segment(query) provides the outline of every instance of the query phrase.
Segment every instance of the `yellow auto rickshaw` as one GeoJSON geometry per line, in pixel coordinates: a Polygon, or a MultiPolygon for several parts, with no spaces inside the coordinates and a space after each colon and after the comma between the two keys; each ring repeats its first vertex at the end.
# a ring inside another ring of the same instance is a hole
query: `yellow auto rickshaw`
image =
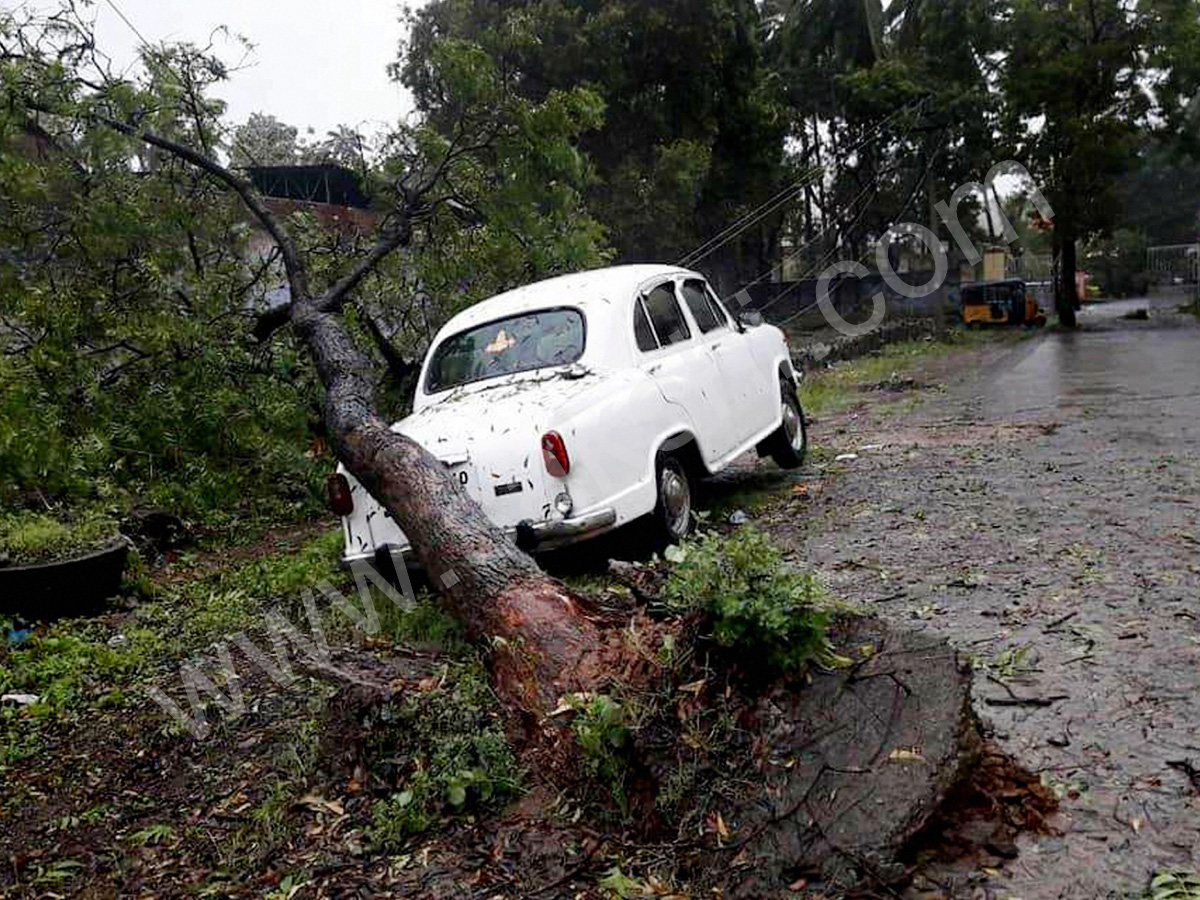
{"type": "Polygon", "coordinates": [[[971,327],[990,324],[999,325],[1045,326],[1047,319],[1046,314],[1040,308],[1036,298],[1025,282],[1019,279],[994,281],[966,284],[961,287],[961,312],[963,323],[971,327]]]}

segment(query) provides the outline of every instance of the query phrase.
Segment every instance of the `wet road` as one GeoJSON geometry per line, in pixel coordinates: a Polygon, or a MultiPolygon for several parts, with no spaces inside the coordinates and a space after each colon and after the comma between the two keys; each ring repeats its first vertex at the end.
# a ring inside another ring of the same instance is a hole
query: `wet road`
{"type": "Polygon", "coordinates": [[[991,383],[971,382],[964,390],[980,392],[977,398],[993,416],[1012,415],[1052,408],[1075,411],[1100,405],[1123,417],[1131,412],[1139,417],[1166,419],[1167,437],[1190,442],[1193,451],[1200,436],[1200,347],[1195,330],[1185,317],[1174,314],[1178,299],[1159,298],[1110,302],[1085,308],[1080,317],[1081,330],[1069,333],[1052,333],[1013,354],[1017,359],[1006,359],[993,367],[991,383]],[[1153,310],[1157,315],[1147,322],[1126,320],[1124,316],[1139,309],[1153,310]],[[1134,411],[1120,409],[1130,403],[1140,407],[1134,411]]]}
{"type": "Polygon", "coordinates": [[[978,664],[974,705],[998,744],[1061,795],[1060,835],[1022,839],[1017,861],[984,860],[1001,873],[933,872],[925,896],[1019,898],[1123,898],[1139,896],[1155,871],[1200,868],[1200,788],[1172,763],[1200,760],[1200,322],[1174,312],[1178,299],[1104,304],[1084,311],[1079,332],[1041,334],[952,377],[944,394],[927,396],[913,413],[842,423],[829,442],[861,454],[846,476],[834,480],[816,528],[786,523],[777,530],[847,598],[873,600],[879,615],[945,636],[978,664]],[[1044,707],[994,706],[1013,697],[1037,699],[1044,707]],[[1149,306],[1150,321],[1127,321],[1125,312],[1149,306]]]}

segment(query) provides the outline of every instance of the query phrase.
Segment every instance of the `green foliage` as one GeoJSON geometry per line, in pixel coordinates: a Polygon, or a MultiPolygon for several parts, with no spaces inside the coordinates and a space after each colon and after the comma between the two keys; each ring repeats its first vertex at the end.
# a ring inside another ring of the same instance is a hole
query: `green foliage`
{"type": "MultiPolygon", "coordinates": [[[[785,121],[778,104],[776,85],[762,64],[760,35],[765,28],[755,5],[726,0],[590,5],[570,0],[529,0],[498,6],[459,0],[436,0],[414,13],[410,46],[395,70],[439,133],[451,135],[459,106],[438,70],[447,47],[468,45],[479,49],[457,61],[454,84],[469,88],[484,59],[499,61],[510,76],[511,95],[533,101],[586,89],[604,111],[602,124],[595,116],[579,136],[579,146],[596,170],[585,186],[588,207],[603,224],[621,262],[676,260],[779,189],[785,121]]],[[[763,253],[778,237],[773,223],[756,227],[717,258],[722,268],[745,269],[746,281],[765,267],[763,253]]]]}
{"type": "Polygon", "coordinates": [[[1088,245],[1083,256],[1085,268],[1097,278],[1102,295],[1109,297],[1145,296],[1150,288],[1153,274],[1147,270],[1147,252],[1150,242],[1145,234],[1126,228],[1117,228],[1111,238],[1095,241],[1088,245]]]}
{"type": "Polygon", "coordinates": [[[370,736],[371,757],[393,761],[398,769],[391,774],[397,790],[374,805],[368,836],[377,847],[387,850],[398,848],[409,836],[428,830],[441,815],[455,814],[486,807],[516,792],[520,781],[515,758],[505,738],[496,703],[481,665],[474,660],[446,666],[434,686],[404,695],[384,709],[370,736]]]}
{"type": "MultiPolygon", "coordinates": [[[[261,555],[227,571],[218,573],[209,583],[214,587],[243,591],[256,597],[284,601],[299,597],[304,590],[314,588],[322,581],[337,584],[345,583],[347,575],[338,562],[342,544],[342,535],[339,529],[331,528],[297,546],[286,544],[280,546],[278,552],[261,555]]],[[[200,586],[194,583],[186,589],[190,592],[196,591],[200,586]]]]}
{"type": "Polygon", "coordinates": [[[629,740],[629,731],[625,709],[616,701],[605,694],[577,695],[567,700],[575,710],[572,726],[577,741],[592,778],[605,787],[623,815],[628,815],[626,784],[628,761],[626,753],[629,740]]]}
{"type": "MultiPolygon", "coordinates": [[[[106,129],[83,130],[68,116],[32,116],[22,107],[30,91],[44,90],[64,112],[84,114],[92,107],[64,57],[59,81],[32,60],[0,69],[0,253],[0,443],[0,505],[21,506],[34,498],[123,506],[149,502],[205,519],[253,510],[291,518],[317,507],[321,472],[328,465],[306,456],[317,397],[315,378],[290,341],[258,347],[246,339],[250,311],[267,284],[249,249],[249,231],[233,198],[184,166],[149,158],[142,148],[106,129]]],[[[200,85],[213,81],[213,69],[180,48],[150,62],[142,83],[117,85],[106,95],[107,113],[155,109],[144,123],[179,137],[201,137],[178,103],[178,86],[162,68],[186,60],[200,85]]]]}
{"type": "MultiPolygon", "coordinates": [[[[231,633],[246,630],[251,632],[262,623],[264,613],[278,605],[302,631],[309,628],[299,601],[301,592],[323,581],[344,587],[345,575],[336,564],[341,534],[333,530],[305,543],[208,576],[151,591],[117,632],[110,623],[92,619],[62,620],[37,628],[29,639],[14,647],[0,641],[0,693],[19,692],[36,694],[40,701],[31,707],[0,709],[0,765],[12,764],[36,751],[38,723],[107,708],[118,708],[141,699],[143,684],[167,671],[175,663],[231,633]]],[[[324,617],[327,636],[334,637],[338,628],[350,629],[340,614],[324,617]]]]}
{"type": "Polygon", "coordinates": [[[1145,900],[1200,900],[1200,875],[1186,872],[1164,872],[1156,875],[1151,882],[1150,889],[1144,894],[1145,900]]]}
{"type": "Polygon", "coordinates": [[[34,693],[41,698],[40,705],[50,711],[103,695],[115,684],[148,672],[170,645],[167,637],[151,629],[138,627],[123,630],[124,643],[110,645],[102,633],[77,622],[70,628],[58,625],[43,633],[36,634],[24,643],[10,650],[0,666],[0,693],[16,691],[34,693]]]}
{"type": "Polygon", "coordinates": [[[725,537],[708,532],[682,545],[680,558],[672,570],[663,595],[669,606],[677,611],[701,609],[712,619],[712,636],[719,645],[736,650],[751,668],[763,663],[775,671],[795,671],[826,648],[825,635],[827,616],[815,607],[822,591],[814,575],[793,571],[785,565],[781,552],[763,532],[746,526],[725,537]]]}
{"type": "Polygon", "coordinates": [[[978,657],[972,660],[974,669],[982,671],[1001,681],[1015,680],[1028,676],[1034,669],[1034,648],[1030,645],[1011,647],[990,657],[978,657]]]}
{"type": "Polygon", "coordinates": [[[632,898],[653,896],[659,892],[652,886],[641,880],[625,875],[619,866],[614,866],[606,872],[604,876],[597,881],[597,886],[609,896],[625,900],[632,898]]]}
{"type": "Polygon", "coordinates": [[[36,563],[68,556],[80,555],[100,547],[116,538],[118,534],[116,522],[102,513],[78,511],[69,522],[44,513],[0,513],[0,556],[7,556],[13,564],[36,563]]]}
{"type": "Polygon", "coordinates": [[[418,595],[416,603],[409,609],[401,608],[387,600],[379,606],[382,631],[398,643],[436,646],[443,652],[461,654],[467,646],[461,623],[447,612],[442,604],[430,594],[418,595]]]}
{"type": "Polygon", "coordinates": [[[128,840],[139,846],[157,846],[172,842],[176,839],[176,831],[171,825],[160,823],[141,829],[130,836],[128,840]]]}
{"type": "Polygon", "coordinates": [[[454,183],[457,208],[438,204],[417,240],[420,251],[402,265],[396,260],[384,267],[381,277],[365,287],[366,305],[394,309],[397,296],[420,294],[423,303],[412,311],[420,326],[396,336],[400,347],[409,357],[421,352],[432,333],[447,317],[481,299],[542,277],[601,265],[608,260],[603,227],[585,209],[584,192],[594,177],[592,166],[576,145],[581,135],[603,122],[604,102],[594,90],[573,83],[526,97],[514,91],[513,76],[500,57],[479,43],[450,33],[422,45],[421,78],[428,91],[440,99],[420,126],[393,136],[395,157],[384,160],[384,172],[411,166],[406,157],[415,155],[428,167],[447,166],[446,176],[454,183]],[[476,157],[455,155],[474,138],[489,141],[486,164],[476,157]],[[463,133],[465,120],[480,134],[463,133]]]}
{"type": "MultiPolygon", "coordinates": [[[[92,113],[131,121],[214,155],[219,151],[222,105],[204,94],[228,74],[221,62],[186,44],[144,50],[141,69],[96,91],[90,57],[77,48],[91,46],[89,27],[68,10],[54,20],[16,14],[0,16],[0,38],[24,50],[0,71],[0,238],[6,265],[0,268],[0,454],[0,506],[22,507],[36,497],[128,508],[136,503],[165,506],[211,525],[227,526],[251,515],[279,520],[311,514],[320,504],[320,479],[330,466],[316,442],[321,398],[313,369],[287,331],[263,345],[248,339],[255,312],[282,280],[271,246],[233,196],[190,167],[88,119],[92,113]],[[55,114],[33,116],[30,103],[52,108],[55,114]]],[[[574,141],[602,120],[603,103],[593,90],[572,86],[527,99],[514,93],[505,67],[476,44],[447,39],[431,49],[426,75],[447,100],[447,129],[426,121],[369,142],[345,128],[318,145],[300,147],[291,128],[258,114],[234,134],[234,164],[265,155],[278,162],[312,155],[354,165],[381,210],[391,203],[396,181],[427,176],[432,189],[408,255],[387,260],[348,309],[349,330],[364,343],[374,338],[366,323],[387,322],[398,355],[416,359],[443,320],[472,301],[545,275],[604,262],[602,227],[583,209],[582,193],[593,174],[574,141]]],[[[289,222],[314,287],[342,276],[376,237],[328,227],[302,213],[289,222]]]]}

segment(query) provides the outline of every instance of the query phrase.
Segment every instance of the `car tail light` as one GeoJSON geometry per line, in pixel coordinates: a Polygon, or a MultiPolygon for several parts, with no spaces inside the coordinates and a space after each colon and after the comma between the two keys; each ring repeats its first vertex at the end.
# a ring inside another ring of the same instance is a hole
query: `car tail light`
{"type": "Polygon", "coordinates": [[[326,484],[328,502],[332,511],[339,516],[346,516],[352,513],[354,506],[349,482],[343,474],[335,473],[328,477],[326,484]]]}
{"type": "Polygon", "coordinates": [[[550,475],[557,477],[564,477],[570,472],[570,462],[565,445],[562,438],[557,432],[552,431],[545,434],[542,438],[542,448],[545,465],[550,475]]]}

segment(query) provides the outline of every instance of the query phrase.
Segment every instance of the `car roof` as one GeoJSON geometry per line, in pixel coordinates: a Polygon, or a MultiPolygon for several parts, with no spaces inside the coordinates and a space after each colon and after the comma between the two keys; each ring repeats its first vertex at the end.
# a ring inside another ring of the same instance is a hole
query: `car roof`
{"type": "Polygon", "coordinates": [[[559,276],[522,286],[477,303],[451,318],[441,330],[439,336],[454,334],[473,327],[533,309],[562,306],[578,307],[586,313],[612,307],[623,300],[630,299],[644,283],[655,278],[679,275],[702,276],[681,267],[657,264],[633,264],[596,269],[559,276]]]}

